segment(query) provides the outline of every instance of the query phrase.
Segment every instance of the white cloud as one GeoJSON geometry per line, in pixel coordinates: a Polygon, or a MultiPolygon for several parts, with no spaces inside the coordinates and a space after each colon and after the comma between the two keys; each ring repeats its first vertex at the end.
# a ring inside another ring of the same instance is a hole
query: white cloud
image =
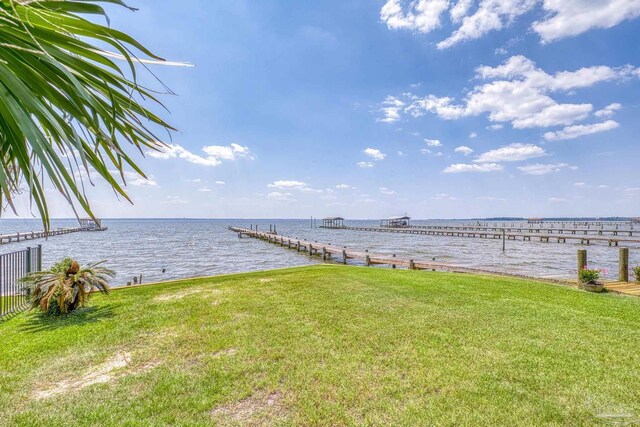
{"type": "Polygon", "coordinates": [[[175,204],[186,204],[190,203],[188,201],[183,199],[179,196],[175,195],[167,195],[165,200],[161,203],[170,205],[175,204]]]}
{"type": "Polygon", "coordinates": [[[505,201],[508,199],[504,198],[497,197],[491,196],[480,196],[476,198],[477,200],[488,201],[505,201]]]}
{"type": "Polygon", "coordinates": [[[475,132],[471,132],[469,135],[469,138],[472,139],[476,138],[479,135],[475,132]]]}
{"type": "Polygon", "coordinates": [[[640,16],[640,3],[636,0],[544,0],[543,7],[548,14],[545,20],[536,22],[531,26],[545,43],[568,37],[576,36],[594,28],[610,28],[624,21],[640,16]]]}
{"type": "Polygon", "coordinates": [[[451,20],[455,23],[459,22],[463,17],[465,17],[473,4],[473,0],[458,0],[454,6],[450,10],[450,14],[451,20]]]}
{"type": "Polygon", "coordinates": [[[583,136],[606,131],[614,129],[619,127],[619,124],[613,120],[608,120],[604,122],[584,125],[575,125],[563,128],[562,130],[554,132],[548,132],[544,134],[544,138],[549,141],[574,139],[583,136]]]}
{"type": "Polygon", "coordinates": [[[376,161],[380,161],[385,159],[386,155],[386,154],[382,153],[379,149],[370,148],[366,148],[363,152],[366,156],[370,157],[376,161]]]}
{"type": "Polygon", "coordinates": [[[459,146],[454,149],[454,152],[459,153],[460,153],[466,156],[474,152],[475,151],[471,148],[467,146],[459,146]]]}
{"type": "Polygon", "coordinates": [[[312,192],[321,193],[323,190],[317,190],[312,188],[306,183],[301,181],[291,180],[277,180],[272,183],[267,185],[267,187],[282,190],[290,190],[288,191],[295,190],[305,192],[312,192]]]}
{"type": "Polygon", "coordinates": [[[443,155],[443,153],[439,151],[435,152],[429,149],[424,148],[419,151],[424,155],[427,155],[437,157],[439,157],[443,155]]]}
{"type": "Polygon", "coordinates": [[[395,191],[388,189],[390,188],[384,187],[380,187],[379,190],[381,194],[388,195],[395,195],[396,193],[395,191]]]}
{"type": "Polygon", "coordinates": [[[424,142],[430,147],[441,147],[442,145],[441,141],[437,139],[424,139],[424,142]]]}
{"type": "Polygon", "coordinates": [[[479,38],[491,31],[501,29],[507,26],[518,17],[528,12],[535,7],[537,0],[482,0],[474,13],[463,18],[459,27],[455,30],[451,36],[437,44],[438,49],[443,49],[448,48],[460,42],[479,38]]]}
{"type": "Polygon", "coordinates": [[[453,196],[451,196],[446,193],[439,193],[432,197],[432,199],[437,200],[457,200],[457,198],[453,196]]]}
{"type": "Polygon", "coordinates": [[[382,113],[384,117],[376,119],[379,122],[388,123],[392,123],[400,120],[400,113],[405,105],[405,103],[399,99],[392,96],[388,96],[382,104],[381,108],[378,111],[382,113]]]}
{"type": "Polygon", "coordinates": [[[345,184],[339,184],[334,187],[337,189],[352,189],[353,187],[351,185],[345,184]]]}
{"type": "Polygon", "coordinates": [[[531,144],[514,143],[507,146],[485,152],[479,156],[474,161],[474,163],[492,163],[505,162],[520,161],[547,155],[544,149],[538,146],[531,144]]]}
{"type": "Polygon", "coordinates": [[[579,187],[585,187],[586,185],[586,183],[582,182],[578,182],[574,183],[574,186],[579,187]]]}
{"type": "Polygon", "coordinates": [[[248,147],[233,143],[228,146],[217,146],[219,145],[204,146],[202,149],[206,156],[197,155],[177,144],[169,144],[162,152],[154,151],[148,151],[149,156],[159,159],[169,159],[178,158],[183,159],[191,163],[204,166],[217,166],[221,164],[223,160],[232,161],[241,158],[246,158],[253,159],[248,147]]]}
{"type": "Polygon", "coordinates": [[[555,197],[552,197],[548,198],[549,203],[550,202],[557,203],[565,203],[569,201],[568,199],[564,198],[555,197]]]}
{"type": "Polygon", "coordinates": [[[214,182],[216,183],[214,184],[219,185],[223,185],[227,184],[223,181],[218,181],[220,180],[214,182]]]}
{"type": "Polygon", "coordinates": [[[504,125],[500,124],[493,124],[495,125],[491,125],[487,126],[487,129],[492,131],[499,130],[504,128],[504,125]]]}
{"type": "Polygon", "coordinates": [[[628,65],[616,68],[601,66],[582,68],[575,71],[561,71],[554,74],[549,74],[536,66],[534,62],[523,56],[513,56],[497,67],[481,66],[476,69],[476,78],[486,82],[468,91],[461,103],[450,97],[441,97],[431,94],[421,98],[409,93],[404,95],[408,103],[403,112],[417,118],[431,112],[446,120],[452,120],[464,117],[487,115],[489,120],[497,124],[509,122],[517,129],[558,126],[567,126],[587,118],[593,110],[591,103],[560,103],[551,96],[557,93],[569,93],[577,89],[589,87],[599,83],[626,79],[640,76],[640,69],[628,65]]]}
{"type": "Polygon", "coordinates": [[[409,3],[406,13],[403,9],[403,1],[399,0],[388,0],[381,10],[380,16],[382,21],[386,23],[389,29],[403,29],[427,33],[440,26],[440,17],[443,12],[447,10],[449,4],[449,0],[414,0],[409,3]]]}
{"type": "Polygon", "coordinates": [[[600,110],[597,111],[593,114],[597,117],[602,118],[606,118],[610,117],[614,115],[616,111],[620,110],[622,107],[622,105],[618,103],[613,103],[609,105],[600,110]]]}
{"type": "Polygon", "coordinates": [[[595,28],[610,28],[624,21],[640,17],[640,3],[635,0],[479,0],[475,9],[473,0],[450,1],[446,0],[388,0],[381,9],[380,18],[391,30],[406,30],[423,33],[429,33],[441,26],[443,17],[448,9],[450,20],[457,28],[444,40],[436,44],[439,49],[446,49],[461,42],[480,38],[490,32],[503,29],[511,25],[518,18],[534,10],[542,12],[544,18],[531,24],[531,29],[538,34],[543,43],[578,35],[595,28]]]}
{"type": "Polygon", "coordinates": [[[536,163],[536,164],[527,165],[518,167],[521,172],[526,175],[531,175],[538,176],[558,172],[565,168],[569,167],[569,165],[565,163],[545,164],[536,163]]]}
{"type": "Polygon", "coordinates": [[[267,198],[274,200],[283,201],[294,201],[293,194],[291,193],[275,192],[271,192],[267,194],[267,198]]]}
{"type": "Polygon", "coordinates": [[[372,162],[357,162],[356,165],[361,168],[372,168],[374,167],[374,163],[372,162]]]}
{"type": "Polygon", "coordinates": [[[207,187],[204,187],[197,190],[199,192],[209,192],[213,191],[211,189],[207,187]]]}
{"type": "MultiPolygon", "coordinates": [[[[146,178],[143,177],[136,172],[130,171],[125,171],[122,173],[122,177],[127,186],[146,187],[157,187],[158,185],[153,176],[149,176],[146,178]]],[[[116,170],[110,170],[109,172],[115,177],[121,177],[120,171],[116,170]]],[[[80,174],[84,178],[86,175],[86,171],[82,168],[80,174]]],[[[95,170],[91,169],[90,174],[91,178],[94,179],[95,170]]]]}
{"type": "Polygon", "coordinates": [[[499,164],[495,163],[484,163],[480,164],[453,164],[444,169],[443,173],[455,173],[478,172],[490,172],[499,171],[503,170],[503,166],[499,164]]]}
{"type": "Polygon", "coordinates": [[[286,189],[291,189],[302,190],[308,188],[307,183],[301,181],[289,180],[278,180],[273,183],[267,185],[271,188],[286,189]]]}

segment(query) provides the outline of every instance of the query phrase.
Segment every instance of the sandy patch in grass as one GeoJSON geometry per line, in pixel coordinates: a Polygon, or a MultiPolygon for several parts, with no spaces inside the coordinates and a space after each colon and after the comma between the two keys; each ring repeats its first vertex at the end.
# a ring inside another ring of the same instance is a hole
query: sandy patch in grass
{"type": "Polygon", "coordinates": [[[234,356],[237,352],[237,350],[233,348],[229,348],[229,349],[222,350],[215,352],[212,356],[215,358],[219,358],[225,356],[234,356]]]}
{"type": "Polygon", "coordinates": [[[258,281],[261,283],[269,283],[274,281],[274,279],[272,278],[260,278],[258,281]]]}
{"type": "Polygon", "coordinates": [[[159,302],[176,301],[184,298],[191,295],[206,293],[207,294],[213,295],[222,293],[222,291],[218,289],[214,289],[192,288],[194,289],[189,289],[171,293],[161,295],[155,298],[154,300],[159,302]]]}
{"type": "Polygon", "coordinates": [[[282,401],[282,397],[281,393],[277,392],[266,393],[262,392],[253,395],[245,399],[215,408],[211,411],[211,415],[214,420],[222,425],[267,425],[277,420],[281,420],[287,416],[287,411],[282,401]]]}
{"type": "Polygon", "coordinates": [[[34,399],[38,400],[50,398],[65,393],[78,391],[95,384],[106,383],[121,377],[147,372],[160,365],[160,361],[151,361],[131,369],[125,370],[131,363],[131,352],[120,351],[105,362],[96,366],[91,367],[81,378],[65,380],[60,381],[54,386],[35,391],[32,395],[34,399]]]}

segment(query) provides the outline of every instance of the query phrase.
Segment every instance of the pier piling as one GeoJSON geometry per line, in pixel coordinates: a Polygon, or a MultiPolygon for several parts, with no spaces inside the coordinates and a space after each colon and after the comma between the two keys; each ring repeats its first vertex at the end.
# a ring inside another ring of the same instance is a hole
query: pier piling
{"type": "Polygon", "coordinates": [[[581,282],[580,277],[580,273],[583,269],[587,268],[587,250],[583,249],[578,249],[577,254],[577,278],[578,286],[580,287],[581,282]]]}
{"type": "Polygon", "coordinates": [[[619,281],[624,282],[629,282],[629,248],[619,248],[619,281]]]}

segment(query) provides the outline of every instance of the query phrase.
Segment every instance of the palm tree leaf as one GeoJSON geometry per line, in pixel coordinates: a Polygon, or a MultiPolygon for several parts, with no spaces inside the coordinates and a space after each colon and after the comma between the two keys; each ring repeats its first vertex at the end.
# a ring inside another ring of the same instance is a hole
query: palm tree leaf
{"type": "Polygon", "coordinates": [[[112,4],[127,7],[122,0],[2,0],[0,4],[0,147],[0,203],[9,202],[21,184],[26,185],[32,200],[43,221],[45,228],[49,228],[49,215],[44,188],[48,181],[76,210],[76,205],[93,217],[89,202],[85,194],[80,169],[97,172],[119,195],[128,200],[123,177],[125,169],[131,169],[144,177],[144,173],[128,153],[129,146],[142,153],[147,149],[160,150],[165,147],[154,131],[173,128],[142,104],[142,100],[161,106],[155,92],[139,85],[136,80],[138,59],[135,52],[155,60],[162,60],[129,35],[108,26],[108,19],[102,4],[112,4]],[[82,16],[103,16],[107,21],[105,26],[82,16]],[[126,66],[122,67],[113,59],[121,55],[126,66]],[[111,46],[119,55],[115,55],[100,46],[111,46]]]}

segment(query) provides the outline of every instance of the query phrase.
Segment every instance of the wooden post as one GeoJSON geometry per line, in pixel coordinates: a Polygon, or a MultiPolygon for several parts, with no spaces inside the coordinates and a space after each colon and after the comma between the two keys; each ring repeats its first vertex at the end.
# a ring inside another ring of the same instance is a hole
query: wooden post
{"type": "Polygon", "coordinates": [[[365,264],[367,267],[370,266],[370,256],[368,255],[366,255],[365,260],[365,264]]]}
{"type": "Polygon", "coordinates": [[[410,259],[409,262],[409,268],[410,270],[414,270],[415,268],[414,260],[412,259],[410,259]]]}
{"type": "Polygon", "coordinates": [[[505,244],[506,236],[506,232],[504,228],[502,230],[502,252],[504,253],[506,250],[506,242],[505,244]]]}
{"type": "Polygon", "coordinates": [[[343,248],[342,254],[343,262],[343,264],[347,264],[347,257],[346,252],[343,248]]]}
{"type": "Polygon", "coordinates": [[[327,252],[325,247],[322,247],[322,259],[325,260],[326,260],[327,252]]]}
{"type": "Polygon", "coordinates": [[[577,277],[578,287],[581,287],[581,283],[579,274],[580,272],[581,271],[587,267],[587,251],[584,249],[578,249],[577,254],[577,269],[578,267],[577,277]]]}
{"type": "MultiPolygon", "coordinates": [[[[396,268],[396,264],[394,264],[396,263],[392,264],[392,268],[394,269],[396,268]]],[[[396,254],[393,254],[392,257],[395,258],[396,256],[396,254]]]]}
{"type": "Polygon", "coordinates": [[[619,281],[624,282],[629,282],[629,248],[619,248],[619,281]]]}
{"type": "Polygon", "coordinates": [[[313,248],[312,244],[309,244],[309,255],[313,255],[313,248]]]}

